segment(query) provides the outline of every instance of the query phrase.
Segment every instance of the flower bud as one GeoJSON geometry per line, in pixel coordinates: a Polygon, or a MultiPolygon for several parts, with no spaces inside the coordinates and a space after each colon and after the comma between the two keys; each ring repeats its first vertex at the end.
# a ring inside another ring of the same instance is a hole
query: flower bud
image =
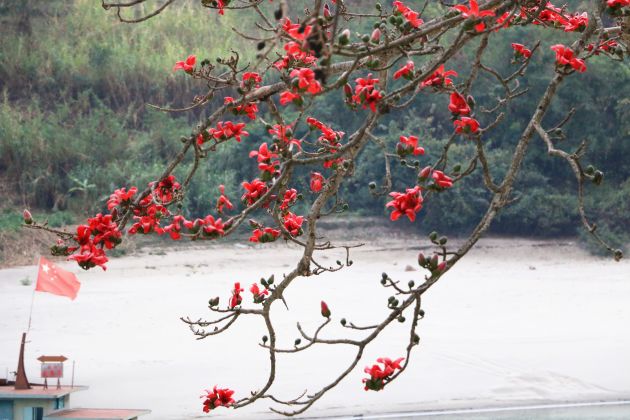
{"type": "Polygon", "coordinates": [[[32,224],[33,222],[32,216],[29,210],[26,209],[23,211],[23,215],[24,223],[28,225],[32,224]]]}
{"type": "Polygon", "coordinates": [[[348,29],[346,29],[341,32],[341,33],[338,40],[341,45],[346,45],[349,43],[350,35],[350,30],[348,29]]]}
{"type": "Polygon", "coordinates": [[[322,316],[326,318],[330,318],[331,314],[331,312],[327,304],[323,301],[321,301],[321,312],[322,316]]]}
{"type": "Polygon", "coordinates": [[[345,318],[342,318],[340,321],[341,325],[344,326],[346,325],[347,321],[345,318]]]}
{"type": "Polygon", "coordinates": [[[430,260],[430,264],[429,264],[431,269],[434,270],[438,267],[438,258],[437,254],[434,254],[430,260]]]}
{"type": "Polygon", "coordinates": [[[446,261],[442,261],[437,267],[437,271],[439,272],[443,272],[446,268],[447,264],[446,261]]]}
{"type": "Polygon", "coordinates": [[[297,346],[301,344],[301,339],[299,338],[297,338],[294,343],[295,345],[296,346],[297,346]]]}
{"type": "Polygon", "coordinates": [[[425,256],[421,251],[418,255],[418,262],[421,267],[423,267],[425,266],[427,261],[425,256]]]}
{"type": "Polygon", "coordinates": [[[411,289],[415,286],[415,282],[412,280],[411,279],[408,283],[408,287],[411,289]]]}
{"type": "Polygon", "coordinates": [[[265,335],[263,335],[262,340],[263,343],[266,343],[268,341],[268,337],[265,335]]]}
{"type": "Polygon", "coordinates": [[[421,170],[419,174],[419,178],[421,181],[425,180],[430,176],[432,168],[429,165],[421,170]]]}
{"type": "Polygon", "coordinates": [[[439,244],[441,245],[445,245],[447,243],[448,239],[446,236],[442,236],[439,240],[439,244]]]}
{"type": "Polygon", "coordinates": [[[350,98],[352,95],[352,88],[350,84],[346,83],[344,86],[344,93],[346,97],[350,98]]]}
{"type": "Polygon", "coordinates": [[[438,235],[437,232],[434,231],[429,234],[429,238],[431,241],[435,241],[436,240],[438,235]]]}
{"type": "Polygon", "coordinates": [[[381,34],[381,33],[380,29],[376,28],[378,29],[374,29],[370,37],[370,42],[375,43],[373,44],[378,44],[380,40],[381,34]]]}

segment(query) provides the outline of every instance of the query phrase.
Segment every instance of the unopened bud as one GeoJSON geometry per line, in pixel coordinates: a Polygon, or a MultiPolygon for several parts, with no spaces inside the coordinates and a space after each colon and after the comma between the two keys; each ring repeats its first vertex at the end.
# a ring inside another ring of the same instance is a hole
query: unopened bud
{"type": "Polygon", "coordinates": [[[346,45],[349,43],[350,35],[350,30],[348,29],[346,29],[342,31],[339,37],[339,43],[342,45],[346,45]]]}
{"type": "Polygon", "coordinates": [[[346,325],[347,321],[345,318],[342,318],[340,321],[341,325],[344,326],[346,325]]]}
{"type": "Polygon", "coordinates": [[[378,44],[380,40],[381,34],[381,33],[380,29],[377,28],[376,30],[375,28],[370,37],[370,41],[375,44],[378,44]]]}
{"type": "Polygon", "coordinates": [[[301,344],[301,339],[299,338],[297,338],[294,343],[295,345],[296,346],[297,346],[301,344]]]}
{"type": "Polygon", "coordinates": [[[331,312],[327,304],[323,301],[321,301],[321,312],[322,316],[326,318],[330,318],[331,314],[331,312]]]}
{"type": "Polygon", "coordinates": [[[32,216],[29,210],[26,209],[23,211],[23,215],[24,223],[28,225],[32,224],[33,222],[32,216]]]}
{"type": "Polygon", "coordinates": [[[425,256],[421,251],[418,255],[418,262],[421,267],[424,267],[426,264],[426,258],[425,256]]]}
{"type": "Polygon", "coordinates": [[[427,166],[420,171],[419,175],[420,181],[425,180],[430,176],[432,168],[429,166],[427,166]]]}
{"type": "Polygon", "coordinates": [[[446,261],[442,261],[437,267],[437,271],[439,272],[443,272],[446,268],[447,264],[446,261]]]}

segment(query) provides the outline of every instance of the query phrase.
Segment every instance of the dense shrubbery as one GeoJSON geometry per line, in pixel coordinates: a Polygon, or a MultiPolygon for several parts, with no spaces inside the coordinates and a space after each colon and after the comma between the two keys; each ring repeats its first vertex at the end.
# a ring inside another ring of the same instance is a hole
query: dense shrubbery
{"type": "MultiPolygon", "coordinates": [[[[243,42],[232,33],[211,25],[212,19],[223,19],[224,29],[243,17],[236,14],[199,16],[197,9],[181,8],[140,25],[115,24],[93,1],[77,0],[70,2],[54,1],[43,4],[6,2],[1,14],[0,81],[3,97],[0,107],[0,175],[7,197],[2,206],[29,207],[85,213],[97,210],[82,207],[98,198],[104,207],[105,196],[125,182],[142,185],[154,177],[178,146],[180,136],[189,134],[191,123],[202,116],[198,113],[176,114],[169,119],[145,106],[146,102],[163,105],[186,106],[195,94],[204,94],[203,84],[171,73],[172,63],[190,53],[212,59],[229,54],[229,47],[243,42]],[[207,46],[205,52],[191,49],[201,45],[207,46]],[[133,160],[119,158],[125,155],[134,156],[133,160]]],[[[577,104],[576,116],[565,135],[565,142],[575,145],[588,137],[594,165],[606,173],[604,187],[589,189],[588,212],[603,221],[601,229],[620,240],[630,229],[630,141],[609,141],[613,138],[630,140],[630,68],[603,59],[588,72],[572,78],[559,94],[555,109],[568,109],[567,104],[577,104]],[[595,112],[608,117],[594,124],[592,118],[582,118],[595,112]]],[[[529,192],[510,207],[493,226],[493,232],[524,235],[574,235],[579,223],[575,200],[575,180],[563,161],[549,159],[541,142],[527,159],[516,189],[529,192]]],[[[222,184],[235,194],[239,183],[257,173],[254,165],[246,169],[232,151],[247,145],[234,143],[217,151],[218,156],[203,167],[191,185],[185,208],[192,213],[206,214],[212,207],[217,185],[222,184]]],[[[449,194],[431,201],[422,217],[442,231],[460,231],[473,225],[487,205],[488,195],[474,178],[467,178],[449,194]],[[442,199],[451,201],[452,213],[440,212],[442,199]]],[[[450,129],[437,122],[449,121],[445,105],[419,101],[416,107],[393,113],[375,130],[379,136],[397,140],[401,134],[418,133],[421,145],[437,154],[450,129]],[[415,115],[436,115],[421,120],[415,115]]],[[[341,190],[352,211],[362,214],[383,214],[384,198],[370,195],[368,182],[382,178],[384,163],[375,143],[367,148],[353,179],[341,190]]],[[[509,159],[511,147],[522,129],[523,119],[514,111],[488,142],[488,158],[499,172],[509,159]]],[[[356,114],[345,112],[341,97],[335,102],[320,103],[316,117],[334,124],[349,133],[359,124],[356,114]]],[[[541,59],[552,51],[536,56],[527,78],[530,88],[538,93],[543,87],[537,70],[554,62],[541,59]]],[[[507,49],[491,56],[493,67],[510,72],[512,51],[507,49]]],[[[531,45],[541,33],[523,29],[512,32],[505,42],[524,41],[531,45]]],[[[480,102],[497,94],[495,83],[490,79],[473,93],[480,102]]],[[[470,144],[456,144],[453,157],[462,156],[461,162],[470,144]]],[[[410,184],[404,179],[394,179],[394,188],[410,184]]],[[[547,125],[562,117],[551,113],[547,125]]],[[[252,131],[251,136],[258,139],[267,133],[252,131]]],[[[470,60],[463,54],[459,60],[463,64],[470,60]]],[[[532,94],[531,109],[538,95],[532,94]]]]}

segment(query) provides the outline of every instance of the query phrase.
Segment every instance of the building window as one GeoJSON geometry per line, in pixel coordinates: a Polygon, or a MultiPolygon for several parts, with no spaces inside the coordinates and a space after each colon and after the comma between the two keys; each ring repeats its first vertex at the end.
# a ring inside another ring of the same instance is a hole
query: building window
{"type": "Polygon", "coordinates": [[[23,419],[26,420],[43,420],[43,417],[44,411],[43,407],[27,407],[25,408],[24,409],[24,414],[23,419]]]}
{"type": "Polygon", "coordinates": [[[64,408],[65,404],[64,403],[64,399],[62,396],[61,398],[57,398],[55,401],[55,405],[54,408],[56,409],[60,409],[64,408]]]}

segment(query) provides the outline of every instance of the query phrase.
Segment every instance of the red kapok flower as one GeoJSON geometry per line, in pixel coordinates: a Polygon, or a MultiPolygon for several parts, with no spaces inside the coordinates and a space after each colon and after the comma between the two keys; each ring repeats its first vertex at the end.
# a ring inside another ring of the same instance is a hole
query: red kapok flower
{"type": "Polygon", "coordinates": [[[445,71],[443,63],[435,72],[421,83],[421,87],[431,86],[435,88],[450,86],[453,84],[452,80],[447,76],[457,76],[458,74],[453,70],[445,71]]]}
{"type": "Polygon", "coordinates": [[[229,308],[232,309],[241,304],[242,300],[242,298],[240,294],[245,289],[241,288],[240,282],[235,282],[234,284],[234,288],[232,292],[232,295],[229,300],[229,308]]]}
{"type": "Polygon", "coordinates": [[[452,92],[450,96],[450,102],[448,106],[449,111],[454,115],[470,115],[471,110],[466,100],[462,95],[457,92],[452,92]]]}
{"type": "Polygon", "coordinates": [[[311,191],[315,193],[320,192],[323,187],[323,184],[325,179],[321,173],[317,172],[313,172],[312,174],[311,172],[310,183],[310,187],[311,191]]]}
{"type": "Polygon", "coordinates": [[[411,222],[415,221],[416,213],[421,210],[423,201],[421,189],[418,185],[413,188],[407,189],[405,193],[395,192],[391,192],[390,195],[394,199],[387,203],[385,207],[393,207],[394,209],[389,217],[393,222],[405,214],[411,222]]]}
{"type": "Polygon", "coordinates": [[[515,57],[518,58],[522,57],[526,58],[530,58],[532,51],[527,48],[524,45],[516,43],[512,43],[511,45],[515,52],[515,57]]]}
{"type": "Polygon", "coordinates": [[[404,157],[411,154],[415,156],[419,155],[423,155],[425,152],[424,148],[418,146],[418,138],[415,136],[400,136],[399,142],[397,146],[397,152],[399,156],[404,157]]]}
{"type": "MultiPolygon", "coordinates": [[[[489,16],[495,16],[495,12],[491,10],[479,11],[478,4],[476,0],[469,0],[470,7],[463,5],[457,5],[452,8],[459,11],[460,11],[463,17],[475,21],[484,17],[489,16]]],[[[485,28],[484,22],[478,22],[474,27],[477,32],[482,32],[485,28]]]]}
{"type": "Polygon", "coordinates": [[[413,73],[415,66],[414,62],[410,60],[405,65],[395,72],[393,77],[395,80],[401,78],[399,77],[403,77],[406,79],[412,79],[413,77],[413,73]]]}
{"type": "Polygon", "coordinates": [[[175,65],[174,66],[173,71],[182,70],[189,74],[193,72],[196,61],[196,56],[194,55],[189,55],[185,61],[177,61],[175,65]]]}
{"type": "Polygon", "coordinates": [[[559,66],[569,66],[578,71],[579,72],[586,72],[586,66],[583,60],[576,57],[574,51],[567,47],[561,44],[557,44],[552,46],[551,45],[551,49],[556,52],[556,61],[559,66]]]}
{"type": "Polygon", "coordinates": [[[393,361],[388,358],[380,358],[376,361],[384,366],[382,367],[376,364],[371,367],[366,367],[363,371],[371,376],[362,380],[366,391],[371,390],[378,391],[382,390],[389,381],[391,381],[392,377],[396,370],[402,368],[400,364],[405,358],[400,358],[393,361]]]}
{"type": "Polygon", "coordinates": [[[234,391],[227,388],[223,389],[219,389],[215,386],[212,391],[206,390],[206,395],[202,395],[201,398],[205,398],[203,405],[203,411],[207,413],[214,409],[222,406],[227,408],[235,403],[235,401],[232,397],[234,391]]]}
{"type": "Polygon", "coordinates": [[[468,134],[475,133],[479,130],[479,125],[478,121],[472,118],[466,117],[462,117],[459,119],[454,121],[455,131],[460,134],[468,134]]]}
{"type": "Polygon", "coordinates": [[[267,227],[264,228],[258,228],[253,231],[252,235],[249,239],[250,242],[259,243],[263,243],[272,242],[276,240],[280,236],[281,232],[280,230],[267,227]]]}
{"type": "Polygon", "coordinates": [[[285,229],[293,236],[298,236],[302,234],[302,228],[301,228],[304,218],[303,216],[298,216],[290,212],[283,216],[283,220],[285,229]]]}
{"type": "Polygon", "coordinates": [[[269,294],[269,292],[265,287],[265,289],[261,291],[257,283],[255,283],[250,287],[250,291],[253,295],[253,299],[254,303],[262,303],[267,295],[269,294]]]}
{"type": "Polygon", "coordinates": [[[432,177],[435,185],[440,188],[448,188],[452,187],[453,183],[453,180],[442,172],[438,170],[434,170],[432,174],[432,177]]]}

